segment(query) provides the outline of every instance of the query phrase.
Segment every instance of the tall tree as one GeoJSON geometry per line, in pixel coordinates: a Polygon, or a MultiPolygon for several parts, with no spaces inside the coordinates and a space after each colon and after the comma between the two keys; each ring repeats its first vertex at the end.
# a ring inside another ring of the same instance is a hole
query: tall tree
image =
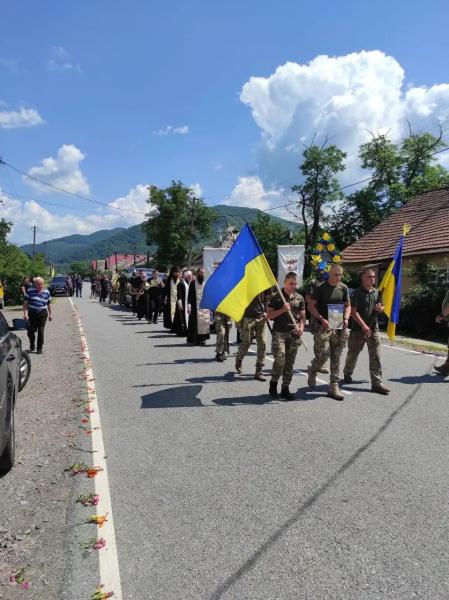
{"type": "Polygon", "coordinates": [[[435,153],[444,148],[441,131],[439,136],[434,136],[428,133],[414,134],[410,129],[408,137],[399,144],[394,144],[386,134],[373,136],[371,140],[360,147],[359,155],[364,169],[371,170],[371,181],[363,188],[348,196],[345,201],[329,221],[329,225],[336,243],[341,248],[348,246],[403,205],[411,198],[422,192],[449,185],[449,173],[440,165],[436,163],[435,153]]]}
{"type": "MultiPolygon", "coordinates": [[[[299,167],[304,177],[304,183],[292,186],[292,191],[297,192],[299,196],[298,206],[300,211],[300,217],[304,226],[304,236],[306,251],[310,251],[316,244],[320,230],[320,226],[325,218],[325,210],[335,202],[343,198],[339,183],[336,174],[345,170],[344,160],[347,154],[334,145],[327,146],[327,138],[322,145],[318,146],[314,144],[306,148],[303,154],[304,160],[299,167]]],[[[309,261],[306,261],[306,275],[309,268],[309,261]]]]}
{"type": "Polygon", "coordinates": [[[2,217],[0,220],[0,242],[6,243],[8,235],[10,234],[12,227],[13,223],[7,221],[2,217]]]}
{"type": "Polygon", "coordinates": [[[204,202],[193,194],[191,189],[185,186],[179,181],[172,181],[171,185],[163,190],[154,186],[150,187],[148,200],[150,207],[147,221],[143,225],[149,243],[157,246],[155,257],[158,265],[186,264],[191,265],[192,253],[196,243],[204,236],[208,235],[213,221],[216,215],[215,211],[206,206],[204,202]]]}

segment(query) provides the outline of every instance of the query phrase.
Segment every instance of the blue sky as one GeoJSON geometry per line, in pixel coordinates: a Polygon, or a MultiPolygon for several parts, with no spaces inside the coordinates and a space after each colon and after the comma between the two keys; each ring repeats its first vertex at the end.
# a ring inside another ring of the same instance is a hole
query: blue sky
{"type": "MultiPolygon", "coordinates": [[[[273,207],[289,197],[289,186],[297,180],[302,144],[310,140],[314,132],[328,134],[353,157],[367,129],[390,129],[397,140],[403,134],[406,117],[419,128],[449,127],[449,72],[447,67],[449,7],[447,1],[302,1],[150,2],[27,2],[19,1],[2,5],[2,34],[0,38],[0,156],[8,163],[49,182],[136,213],[107,208],[32,185],[4,166],[0,166],[0,185],[3,192],[0,214],[16,223],[12,239],[22,244],[30,238],[30,224],[38,225],[38,240],[136,223],[145,209],[145,184],[164,186],[176,178],[189,185],[198,184],[202,195],[209,204],[225,202],[245,206],[273,207]]],[[[346,183],[359,175],[356,158],[352,158],[341,182],[346,183]]]]}

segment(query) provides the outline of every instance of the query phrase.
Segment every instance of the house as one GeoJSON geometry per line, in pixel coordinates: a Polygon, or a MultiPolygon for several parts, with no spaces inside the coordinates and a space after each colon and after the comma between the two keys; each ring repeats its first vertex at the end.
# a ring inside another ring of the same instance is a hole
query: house
{"type": "Polygon", "coordinates": [[[93,260],[91,264],[93,270],[97,271],[108,270],[116,270],[116,266],[120,269],[128,268],[134,266],[134,265],[142,267],[146,265],[147,259],[147,255],[136,254],[134,258],[133,252],[128,254],[113,254],[105,259],[101,259],[93,260]]]}
{"type": "Polygon", "coordinates": [[[418,261],[427,262],[440,267],[446,267],[449,276],[449,188],[444,188],[423,193],[410,200],[401,208],[345,249],[341,254],[344,267],[351,271],[359,271],[368,265],[377,272],[379,282],[385,272],[392,258],[401,235],[404,223],[410,224],[411,228],[410,233],[405,237],[403,249],[403,276],[402,289],[406,293],[414,284],[410,271],[418,261]]]}

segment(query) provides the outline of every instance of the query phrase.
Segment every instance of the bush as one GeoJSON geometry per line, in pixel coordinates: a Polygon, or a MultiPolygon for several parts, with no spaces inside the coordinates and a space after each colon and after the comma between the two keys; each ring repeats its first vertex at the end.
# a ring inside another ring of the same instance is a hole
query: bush
{"type": "Polygon", "coordinates": [[[33,263],[31,259],[15,245],[5,242],[0,242],[0,278],[3,283],[5,291],[5,304],[20,304],[22,301],[20,286],[24,277],[34,275],[32,276],[42,275],[46,272],[42,256],[38,255],[33,263]]]}
{"type": "Polygon", "coordinates": [[[441,303],[448,288],[447,279],[447,269],[434,266],[424,262],[419,262],[411,272],[417,282],[414,288],[402,298],[401,304],[400,319],[398,326],[398,333],[415,336],[425,339],[437,339],[446,342],[448,335],[447,326],[435,324],[435,316],[441,312],[441,303]]]}

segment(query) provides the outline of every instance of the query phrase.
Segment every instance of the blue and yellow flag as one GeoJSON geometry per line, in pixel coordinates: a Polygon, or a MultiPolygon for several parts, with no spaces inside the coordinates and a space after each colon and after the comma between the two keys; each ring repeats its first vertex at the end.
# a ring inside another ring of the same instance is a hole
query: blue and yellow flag
{"type": "Polygon", "coordinates": [[[259,293],[275,285],[276,281],[269,265],[250,227],[247,223],[242,229],[230,250],[215,271],[206,282],[201,302],[200,308],[207,308],[213,311],[217,311],[229,316],[236,321],[240,321],[247,307],[259,293]]]}
{"type": "Polygon", "coordinates": [[[380,284],[379,289],[383,296],[384,311],[390,320],[387,327],[387,334],[392,341],[395,336],[396,325],[399,321],[401,294],[402,253],[404,238],[410,230],[410,226],[405,224],[403,228],[403,234],[396,249],[395,254],[380,284]]]}

